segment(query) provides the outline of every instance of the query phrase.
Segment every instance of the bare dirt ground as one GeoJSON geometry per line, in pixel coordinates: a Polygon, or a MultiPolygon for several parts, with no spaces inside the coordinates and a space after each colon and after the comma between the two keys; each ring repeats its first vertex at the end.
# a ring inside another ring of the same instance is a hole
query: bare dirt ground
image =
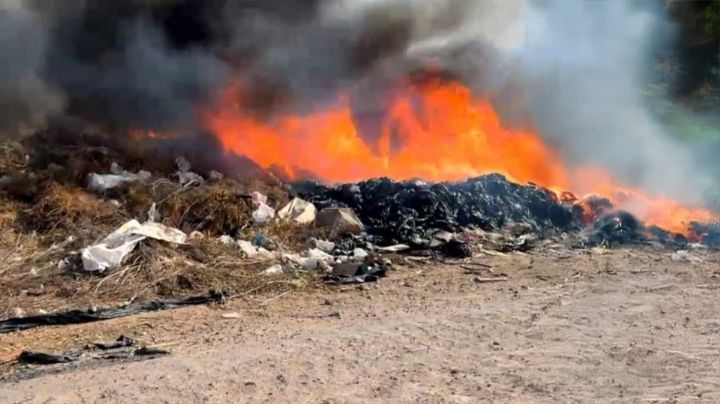
{"type": "Polygon", "coordinates": [[[482,283],[456,265],[401,266],[379,284],[234,301],[222,307],[199,307],[132,317],[88,325],[38,329],[0,336],[0,356],[19,350],[75,345],[123,334],[172,347],[172,355],[142,362],[84,365],[27,379],[9,374],[0,385],[0,403],[184,402],[313,402],[342,403],[393,402],[548,402],[677,402],[720,403],[720,270],[718,254],[697,252],[703,263],[672,262],[669,251],[645,248],[610,251],[551,251],[476,258],[510,277],[506,282],[482,283]],[[229,312],[239,312],[238,319],[222,319],[229,312]]]}

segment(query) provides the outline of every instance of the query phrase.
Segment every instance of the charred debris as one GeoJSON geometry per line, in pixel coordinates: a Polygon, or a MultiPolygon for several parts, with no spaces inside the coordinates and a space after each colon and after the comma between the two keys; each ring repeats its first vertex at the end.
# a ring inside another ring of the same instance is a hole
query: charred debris
{"type": "MultiPolygon", "coordinates": [[[[498,173],[457,182],[432,184],[421,181],[399,182],[384,178],[330,187],[314,182],[305,182],[294,185],[300,196],[314,203],[320,209],[333,206],[348,207],[358,214],[371,238],[381,244],[405,243],[419,249],[438,247],[438,235],[467,233],[470,229],[490,235],[491,239],[505,238],[501,245],[495,243],[494,247],[503,251],[528,250],[539,240],[571,240],[569,246],[576,248],[603,246],[609,247],[637,244],[659,244],[671,247],[682,248],[690,242],[684,235],[672,233],[655,226],[647,227],[629,212],[615,210],[609,199],[593,197],[580,201],[569,193],[559,197],[553,192],[533,184],[522,185],[511,182],[498,173]]],[[[690,223],[691,231],[697,241],[709,247],[716,248],[720,246],[720,226],[714,224],[690,223]]]]}

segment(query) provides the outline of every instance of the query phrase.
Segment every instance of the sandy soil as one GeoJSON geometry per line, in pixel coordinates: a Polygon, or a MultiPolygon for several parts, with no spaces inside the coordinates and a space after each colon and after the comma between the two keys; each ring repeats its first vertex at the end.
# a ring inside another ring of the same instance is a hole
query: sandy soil
{"type": "Polygon", "coordinates": [[[67,346],[123,334],[135,336],[149,343],[167,343],[174,351],[170,356],[142,362],[86,365],[19,381],[15,376],[0,384],[0,403],[180,402],[297,402],[356,403],[379,402],[548,402],[684,402],[720,403],[720,353],[719,254],[697,253],[703,263],[674,262],[665,250],[634,249],[615,251],[549,251],[477,259],[508,275],[507,282],[481,283],[476,279],[490,274],[467,274],[457,265],[402,266],[377,285],[236,301],[218,308],[198,307],[80,326],[40,329],[0,336],[0,355],[26,348],[58,347],[58,340],[67,346]],[[223,313],[239,312],[239,319],[222,319],[223,313]]]}

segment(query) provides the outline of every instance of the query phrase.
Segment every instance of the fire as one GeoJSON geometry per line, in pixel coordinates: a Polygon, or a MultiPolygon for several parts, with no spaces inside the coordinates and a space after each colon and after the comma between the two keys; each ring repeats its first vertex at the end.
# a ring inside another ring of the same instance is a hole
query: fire
{"type": "Polygon", "coordinates": [[[708,221],[716,216],[706,209],[686,207],[668,198],[651,196],[642,190],[617,184],[607,172],[598,168],[568,169],[558,155],[534,131],[511,129],[503,126],[492,105],[486,100],[475,99],[468,88],[456,81],[432,81],[421,84],[400,86],[390,101],[376,138],[361,135],[348,96],[341,95],[334,106],[323,111],[302,115],[286,115],[262,121],[242,109],[242,88],[239,84],[227,90],[217,108],[206,112],[205,119],[209,129],[218,139],[226,151],[246,156],[264,168],[281,169],[289,179],[313,178],[332,183],[357,181],[375,177],[387,177],[399,180],[417,178],[430,181],[453,181],[490,173],[500,173],[514,181],[522,183],[532,182],[560,193],[566,190],[606,196],[619,208],[628,210],[647,222],[675,232],[685,232],[690,221],[708,221]]]}

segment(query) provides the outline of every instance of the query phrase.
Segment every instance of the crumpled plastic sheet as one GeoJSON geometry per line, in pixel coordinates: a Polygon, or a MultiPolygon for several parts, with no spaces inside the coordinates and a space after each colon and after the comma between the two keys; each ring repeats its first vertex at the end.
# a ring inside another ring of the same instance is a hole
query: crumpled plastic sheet
{"type": "Polygon", "coordinates": [[[0,322],[0,334],[25,330],[42,326],[53,326],[88,323],[112,319],[147,312],[166,310],[187,306],[215,303],[223,303],[229,298],[225,291],[210,291],[209,294],[181,299],[154,300],[129,304],[123,307],[102,309],[94,311],[82,310],[72,310],[19,318],[11,318],[0,322]]]}
{"type": "Polygon", "coordinates": [[[100,193],[117,187],[127,182],[142,181],[148,181],[151,177],[151,173],[146,171],[139,171],[137,174],[125,171],[119,174],[103,174],[93,173],[89,174],[87,188],[92,191],[100,193]]]}
{"type": "Polygon", "coordinates": [[[100,272],[120,266],[125,258],[135,247],[141,241],[148,238],[179,244],[185,244],[187,237],[185,233],[177,229],[166,226],[159,223],[149,222],[142,224],[135,220],[130,220],[105,238],[101,242],[83,249],[81,254],[84,270],[94,272],[100,272]]]}

